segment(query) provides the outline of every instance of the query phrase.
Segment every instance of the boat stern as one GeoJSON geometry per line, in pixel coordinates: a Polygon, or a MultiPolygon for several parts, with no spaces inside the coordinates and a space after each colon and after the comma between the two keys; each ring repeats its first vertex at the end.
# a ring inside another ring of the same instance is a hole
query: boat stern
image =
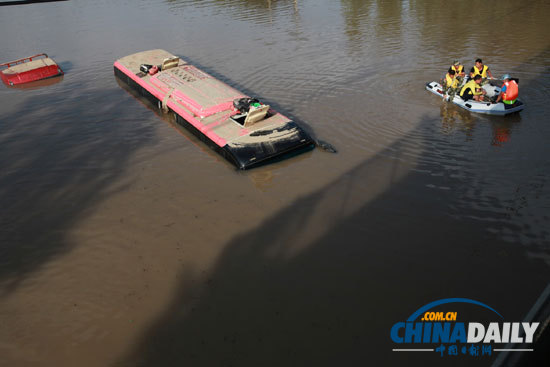
{"type": "Polygon", "coordinates": [[[249,169],[275,160],[282,159],[313,149],[316,146],[314,140],[301,128],[294,121],[290,121],[279,127],[256,130],[248,135],[230,142],[225,145],[222,149],[223,155],[240,169],[249,169]]]}

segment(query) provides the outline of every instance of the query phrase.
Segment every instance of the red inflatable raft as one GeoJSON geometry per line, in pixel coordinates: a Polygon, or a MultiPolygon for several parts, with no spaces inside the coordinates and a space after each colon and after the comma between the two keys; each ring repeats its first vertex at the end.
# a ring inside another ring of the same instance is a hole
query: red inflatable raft
{"type": "Polygon", "coordinates": [[[53,77],[59,76],[64,74],[60,67],[50,58],[44,53],[13,61],[1,64],[0,65],[0,76],[5,85],[11,86],[40,80],[53,77]]]}

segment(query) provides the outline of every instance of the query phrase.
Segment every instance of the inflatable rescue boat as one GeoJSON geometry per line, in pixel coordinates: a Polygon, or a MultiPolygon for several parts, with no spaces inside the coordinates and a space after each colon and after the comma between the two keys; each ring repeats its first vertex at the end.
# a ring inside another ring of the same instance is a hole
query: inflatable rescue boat
{"type": "MultiPolygon", "coordinates": [[[[523,110],[524,104],[518,99],[515,103],[510,105],[502,103],[480,102],[472,100],[465,101],[459,96],[459,92],[462,86],[457,89],[457,92],[451,102],[469,111],[483,114],[506,115],[523,110]]],[[[443,86],[437,82],[426,83],[426,89],[431,92],[447,100],[451,99],[445,92],[443,86]]],[[[486,91],[486,96],[491,99],[495,99],[500,93],[500,88],[487,83],[481,87],[486,91]]]]}
{"type": "Polygon", "coordinates": [[[314,148],[315,144],[312,138],[294,122],[258,100],[247,96],[178,57],[163,50],[157,49],[137,53],[121,58],[114,63],[114,72],[117,77],[164,110],[174,112],[178,123],[187,128],[224,157],[241,169],[247,169],[277,158],[284,158],[288,155],[314,148]]]}

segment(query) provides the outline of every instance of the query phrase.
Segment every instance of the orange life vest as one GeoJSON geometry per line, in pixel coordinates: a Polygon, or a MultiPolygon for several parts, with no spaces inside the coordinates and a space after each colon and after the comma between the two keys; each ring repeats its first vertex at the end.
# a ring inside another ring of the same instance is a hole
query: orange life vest
{"type": "Polygon", "coordinates": [[[514,81],[516,80],[512,80],[504,83],[503,86],[506,86],[506,90],[503,94],[503,100],[506,101],[513,101],[517,98],[519,93],[518,88],[518,84],[514,81]]]}

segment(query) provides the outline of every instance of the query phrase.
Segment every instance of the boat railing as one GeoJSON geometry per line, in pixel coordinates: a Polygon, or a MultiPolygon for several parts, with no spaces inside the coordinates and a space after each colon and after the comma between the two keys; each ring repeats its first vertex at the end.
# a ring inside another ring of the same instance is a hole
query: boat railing
{"type": "Polygon", "coordinates": [[[38,54],[28,57],[0,64],[0,68],[3,67],[8,67],[20,64],[27,62],[33,61],[33,59],[34,59],[42,56],[46,58],[49,56],[45,53],[40,53],[42,54],[38,54]]]}

